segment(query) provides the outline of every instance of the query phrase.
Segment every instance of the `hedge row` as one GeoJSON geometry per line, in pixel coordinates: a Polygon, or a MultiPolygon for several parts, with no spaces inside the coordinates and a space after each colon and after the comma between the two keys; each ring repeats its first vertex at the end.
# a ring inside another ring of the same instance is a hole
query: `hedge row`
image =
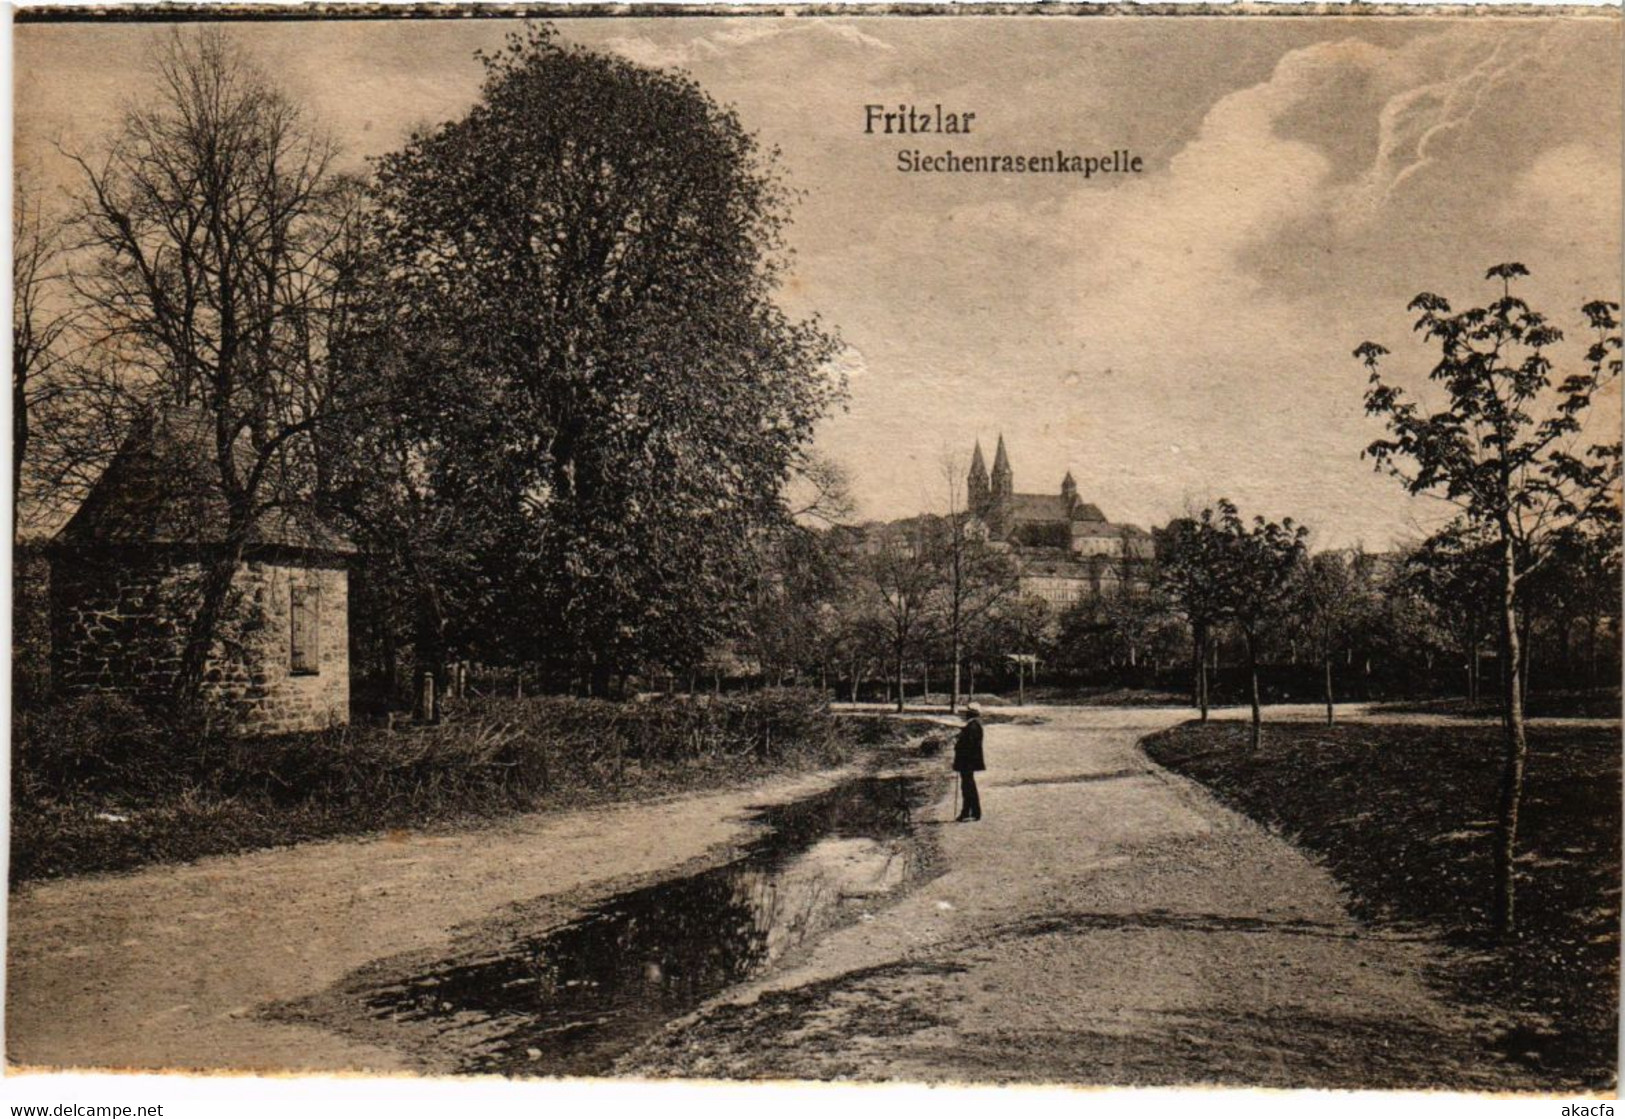
{"type": "Polygon", "coordinates": [[[700,788],[771,769],[834,764],[846,758],[851,745],[820,692],[778,688],[731,697],[671,698],[639,703],[550,698],[485,700],[466,705],[442,726],[403,729],[355,728],[238,741],[161,723],[116,696],[93,696],[18,715],[13,730],[13,880],[130,866],[307,839],[635,795],[640,788],[700,788]]]}

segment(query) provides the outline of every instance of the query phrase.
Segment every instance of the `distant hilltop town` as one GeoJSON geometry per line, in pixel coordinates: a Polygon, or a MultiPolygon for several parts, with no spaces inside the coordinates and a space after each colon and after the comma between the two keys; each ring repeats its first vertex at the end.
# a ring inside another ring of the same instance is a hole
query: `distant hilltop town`
{"type": "Polygon", "coordinates": [[[1014,490],[1013,469],[1001,434],[990,474],[979,442],[975,445],[967,479],[967,507],[985,529],[989,542],[1012,553],[1019,560],[1022,593],[1044,599],[1057,608],[1112,593],[1124,586],[1144,587],[1154,553],[1153,537],[1140,526],[1110,522],[1098,506],[1081,500],[1073,474],[1066,473],[1056,494],[1019,493],[1014,490]]]}
{"type": "MultiPolygon", "coordinates": [[[[979,442],[975,445],[966,481],[966,510],[971,516],[971,531],[1017,561],[1020,594],[1042,599],[1058,612],[1074,604],[1110,596],[1121,589],[1140,590],[1148,589],[1154,552],[1154,537],[1140,526],[1110,522],[1098,505],[1081,500],[1075,479],[1068,471],[1055,494],[1016,493],[1009,455],[1001,434],[990,473],[979,442]]],[[[863,526],[858,530],[865,548],[874,551],[886,540],[910,533],[921,524],[938,518],[928,515],[863,526]]]]}

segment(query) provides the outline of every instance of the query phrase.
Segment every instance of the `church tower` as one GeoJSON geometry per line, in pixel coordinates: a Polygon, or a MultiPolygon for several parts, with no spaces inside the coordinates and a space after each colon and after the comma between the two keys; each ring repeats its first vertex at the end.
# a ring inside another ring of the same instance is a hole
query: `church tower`
{"type": "Polygon", "coordinates": [[[998,441],[993,469],[991,475],[992,497],[996,500],[1008,500],[1013,495],[1013,475],[1002,434],[998,441]]]}
{"type": "Polygon", "coordinates": [[[991,490],[984,519],[988,525],[991,538],[997,540],[1005,539],[1010,529],[1010,520],[1013,501],[1013,474],[1003,438],[1001,434],[997,445],[994,464],[990,480],[991,490]]]}
{"type": "Polygon", "coordinates": [[[979,516],[984,514],[990,498],[990,481],[982,450],[978,439],[975,445],[967,479],[967,507],[970,512],[979,516]]]}
{"type": "Polygon", "coordinates": [[[1069,514],[1075,510],[1079,502],[1077,485],[1073,476],[1069,470],[1066,474],[1061,485],[1061,493],[1069,514]]]}

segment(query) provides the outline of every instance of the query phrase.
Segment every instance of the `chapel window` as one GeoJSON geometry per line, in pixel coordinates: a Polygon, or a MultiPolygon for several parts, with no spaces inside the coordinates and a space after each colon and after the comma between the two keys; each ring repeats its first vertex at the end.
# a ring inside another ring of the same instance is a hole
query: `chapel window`
{"type": "Polygon", "coordinates": [[[291,642],[290,653],[290,669],[294,675],[314,675],[320,672],[320,652],[319,643],[320,599],[318,587],[296,586],[291,588],[290,619],[291,642]]]}

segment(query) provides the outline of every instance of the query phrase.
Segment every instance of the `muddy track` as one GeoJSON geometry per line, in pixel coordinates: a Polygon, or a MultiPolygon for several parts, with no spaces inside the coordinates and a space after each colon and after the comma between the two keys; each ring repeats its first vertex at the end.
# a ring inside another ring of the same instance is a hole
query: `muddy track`
{"type": "Polygon", "coordinates": [[[12,897],[9,1059],[25,1066],[457,1072],[885,1080],[1511,1089],[1539,1088],[1486,1044],[1500,1026],[1449,1004],[1428,980],[1453,964],[1446,946],[1421,937],[1378,934],[1354,920],[1328,871],[1287,843],[1147,760],[1138,739],[1184,718],[1178,711],[1049,709],[1046,723],[990,725],[982,823],[953,825],[945,760],[917,761],[895,774],[836,773],[775,780],[741,790],[514,821],[475,832],[328,843],[25,888],[12,897]],[[901,799],[887,782],[914,770],[934,775],[901,799]],[[869,791],[849,803],[830,790],[842,780],[869,791]]]}

